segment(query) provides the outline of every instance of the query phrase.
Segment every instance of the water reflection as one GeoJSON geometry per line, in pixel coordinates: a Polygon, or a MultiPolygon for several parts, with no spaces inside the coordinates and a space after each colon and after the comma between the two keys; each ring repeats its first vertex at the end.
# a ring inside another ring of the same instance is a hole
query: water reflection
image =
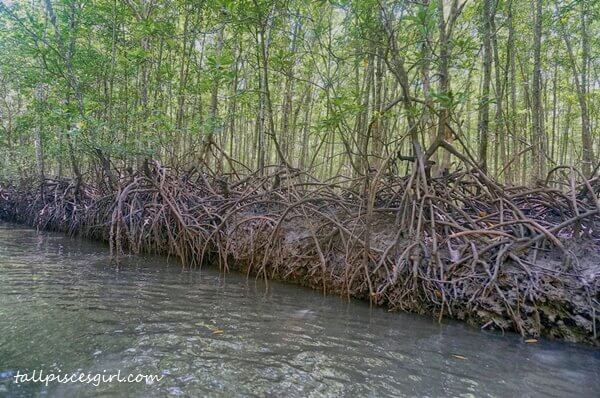
{"type": "Polygon", "coordinates": [[[454,322],[441,326],[429,319],[405,314],[390,314],[360,302],[349,302],[293,286],[271,283],[268,290],[262,282],[233,274],[222,276],[210,269],[189,271],[161,257],[134,257],[126,259],[118,269],[110,263],[106,246],[0,223],[0,396],[27,396],[45,394],[52,396],[224,396],[239,395],[262,396],[523,396],[600,396],[600,353],[594,349],[546,341],[533,345],[523,344],[518,337],[483,333],[454,322]],[[152,385],[116,383],[93,386],[77,384],[63,385],[15,385],[11,379],[15,372],[35,369],[95,372],[120,370],[125,373],[164,374],[164,380],[152,385]]]}

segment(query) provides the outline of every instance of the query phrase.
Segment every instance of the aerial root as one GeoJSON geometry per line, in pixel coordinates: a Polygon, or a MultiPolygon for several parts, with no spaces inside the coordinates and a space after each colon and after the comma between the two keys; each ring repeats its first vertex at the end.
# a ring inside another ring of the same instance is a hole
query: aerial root
{"type": "Polygon", "coordinates": [[[67,180],[47,180],[43,186],[0,187],[0,217],[48,229],[107,241],[116,260],[125,254],[145,252],[174,255],[186,266],[197,267],[208,261],[224,270],[239,269],[259,278],[294,281],[326,292],[367,299],[374,303],[395,309],[463,319],[483,327],[514,330],[525,336],[545,335],[597,344],[595,314],[599,312],[600,205],[597,198],[599,179],[576,181],[572,169],[553,169],[547,178],[552,187],[502,187],[480,178],[477,172],[459,171],[424,183],[417,174],[402,178],[383,177],[364,185],[362,180],[339,177],[323,182],[299,170],[278,168],[266,175],[214,175],[195,170],[183,173],[152,161],[146,171],[121,177],[117,190],[110,192],[92,184],[80,184],[67,180]],[[553,180],[562,172],[568,180],[563,187],[553,180]]]}

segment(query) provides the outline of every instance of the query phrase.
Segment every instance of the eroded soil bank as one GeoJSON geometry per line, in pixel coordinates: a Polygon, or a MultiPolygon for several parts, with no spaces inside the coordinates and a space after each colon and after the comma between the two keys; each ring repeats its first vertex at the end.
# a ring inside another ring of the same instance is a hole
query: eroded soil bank
{"type": "Polygon", "coordinates": [[[526,338],[544,336],[599,346],[597,315],[600,311],[600,206],[597,199],[598,181],[567,182],[567,188],[506,188],[475,173],[460,172],[425,182],[416,174],[407,178],[336,179],[322,183],[297,170],[278,169],[266,176],[213,176],[197,171],[179,172],[152,162],[137,173],[124,172],[118,182],[91,185],[68,180],[49,180],[42,184],[6,185],[0,188],[0,218],[109,242],[112,254],[147,252],[175,255],[187,266],[199,266],[205,261],[217,262],[223,271],[235,269],[257,277],[295,282],[329,293],[366,299],[391,309],[459,319],[484,328],[516,331],[526,338]]]}

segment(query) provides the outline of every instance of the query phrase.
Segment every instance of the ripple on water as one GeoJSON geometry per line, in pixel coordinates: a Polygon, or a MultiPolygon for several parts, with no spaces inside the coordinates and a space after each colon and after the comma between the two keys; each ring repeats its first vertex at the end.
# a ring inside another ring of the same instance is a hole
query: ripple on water
{"type": "Polygon", "coordinates": [[[124,257],[119,267],[111,264],[107,248],[102,245],[0,223],[0,395],[27,396],[45,393],[55,396],[197,396],[201,395],[348,396],[600,396],[600,359],[599,350],[544,340],[535,345],[524,345],[517,336],[482,333],[455,322],[440,326],[431,320],[407,314],[391,314],[359,302],[349,302],[298,287],[273,283],[267,288],[263,282],[233,274],[224,277],[212,269],[186,270],[162,257],[124,257]],[[94,372],[112,371],[164,375],[163,381],[150,385],[112,383],[95,388],[85,385],[16,386],[10,381],[16,370],[37,369],[94,372]]]}

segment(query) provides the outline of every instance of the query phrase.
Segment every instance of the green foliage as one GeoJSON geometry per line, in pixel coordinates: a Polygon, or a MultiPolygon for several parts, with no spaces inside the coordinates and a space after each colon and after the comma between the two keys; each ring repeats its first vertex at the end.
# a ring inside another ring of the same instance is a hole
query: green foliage
{"type": "MultiPolygon", "coordinates": [[[[503,102],[502,117],[515,124],[503,129],[500,122],[492,121],[496,136],[508,140],[508,151],[520,152],[531,142],[532,8],[528,2],[504,0],[495,3],[495,54],[492,91],[488,98],[481,99],[479,84],[482,76],[481,2],[467,2],[452,30],[448,45],[449,90],[440,89],[440,13],[438,1],[401,2],[389,0],[282,1],[278,0],[161,0],[153,2],[94,0],[51,0],[57,21],[55,29],[42,2],[13,2],[0,8],[0,158],[2,173],[23,174],[34,169],[33,132],[40,128],[45,160],[48,171],[70,173],[71,154],[83,169],[97,167],[97,147],[116,165],[131,165],[148,155],[173,163],[196,158],[209,136],[229,155],[254,167],[261,135],[265,140],[266,159],[276,159],[273,136],[283,143],[292,164],[306,166],[313,157],[321,173],[328,173],[340,164],[348,168],[370,122],[377,120],[383,146],[368,149],[376,156],[393,151],[392,143],[403,142],[408,130],[408,115],[420,120],[429,105],[436,112],[448,110],[467,142],[477,142],[477,109],[489,106],[491,116],[503,102]],[[403,91],[395,69],[400,58],[408,76],[410,94],[415,98],[408,108],[397,100],[403,91]],[[261,83],[263,60],[267,66],[268,93],[261,83]],[[35,100],[35,91],[42,83],[46,88],[43,100],[35,100]],[[514,42],[508,46],[509,24],[514,28],[514,42]],[[501,87],[504,95],[499,99],[496,91],[501,87]],[[327,158],[342,152],[345,157],[327,158]],[[384,105],[396,101],[387,111],[384,105]],[[221,48],[217,38],[222,31],[221,48]]],[[[578,130],[581,116],[571,63],[561,33],[566,32],[572,43],[576,69],[583,71],[582,11],[588,14],[587,97],[592,120],[594,149],[598,147],[599,89],[600,3],[589,0],[543,2],[542,72],[548,137],[555,117],[555,131],[578,130]],[[556,110],[553,114],[553,80],[556,73],[556,110]]],[[[567,139],[556,138],[560,145],[573,145],[567,153],[580,153],[581,139],[577,133],[567,139]]],[[[436,114],[431,114],[427,129],[433,132],[436,114]]],[[[421,145],[426,146],[433,138],[423,132],[421,145]]],[[[399,149],[405,153],[411,150],[407,145],[399,149]]],[[[448,23],[449,2],[445,2],[448,23]]]]}

